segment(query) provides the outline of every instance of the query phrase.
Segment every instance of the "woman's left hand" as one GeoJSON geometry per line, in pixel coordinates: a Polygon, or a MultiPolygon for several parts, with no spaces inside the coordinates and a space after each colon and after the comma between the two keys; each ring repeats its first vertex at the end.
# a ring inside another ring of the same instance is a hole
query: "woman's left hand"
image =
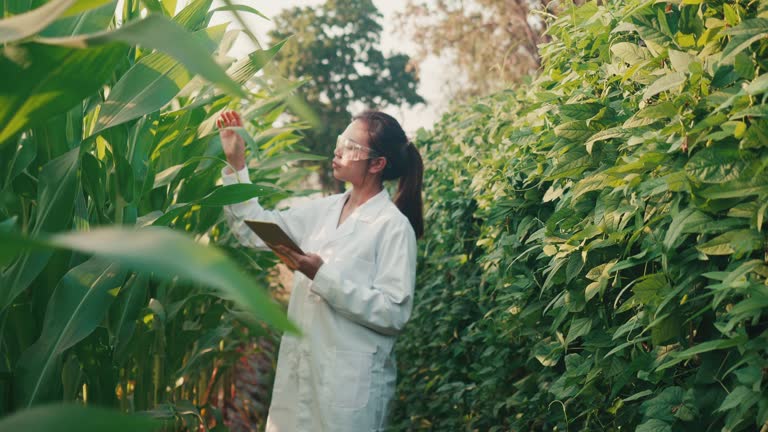
{"type": "Polygon", "coordinates": [[[308,254],[304,255],[282,245],[273,245],[272,247],[278,252],[281,259],[291,270],[298,270],[310,279],[314,279],[317,272],[324,262],[320,256],[316,254],[308,254]],[[287,260],[283,259],[283,256],[289,259],[287,260]]]}

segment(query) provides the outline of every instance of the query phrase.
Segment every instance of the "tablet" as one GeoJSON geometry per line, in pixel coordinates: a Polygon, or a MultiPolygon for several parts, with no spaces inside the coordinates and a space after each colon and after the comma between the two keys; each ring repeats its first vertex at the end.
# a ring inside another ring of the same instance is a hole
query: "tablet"
{"type": "Polygon", "coordinates": [[[245,220],[245,222],[255,234],[259,237],[269,246],[269,244],[283,245],[303,255],[306,255],[297,244],[280,226],[272,222],[245,220]]]}

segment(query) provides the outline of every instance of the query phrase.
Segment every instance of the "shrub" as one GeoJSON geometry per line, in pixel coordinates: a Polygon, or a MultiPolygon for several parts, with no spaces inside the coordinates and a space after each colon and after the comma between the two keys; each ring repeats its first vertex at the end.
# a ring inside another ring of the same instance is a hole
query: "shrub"
{"type": "Polygon", "coordinates": [[[569,10],[551,24],[552,42],[542,46],[543,69],[530,83],[483,98],[446,114],[432,133],[420,132],[417,143],[425,152],[428,232],[422,245],[415,313],[397,347],[400,372],[394,430],[630,430],[647,431],[760,430],[768,425],[768,395],[764,378],[768,367],[768,251],[765,232],[768,213],[768,73],[768,2],[677,1],[629,1],[590,3],[569,10]]]}

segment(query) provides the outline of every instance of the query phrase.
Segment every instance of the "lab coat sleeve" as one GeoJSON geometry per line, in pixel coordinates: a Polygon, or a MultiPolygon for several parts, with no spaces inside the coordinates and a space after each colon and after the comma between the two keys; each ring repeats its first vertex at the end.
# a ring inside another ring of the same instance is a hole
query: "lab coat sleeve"
{"type": "Polygon", "coordinates": [[[324,263],[319,269],[310,285],[310,289],[321,297],[340,314],[381,334],[394,335],[401,331],[411,315],[416,274],[416,238],[410,226],[386,234],[377,253],[379,258],[372,284],[365,284],[352,280],[340,272],[338,263],[334,262],[324,263]]]}
{"type": "MultiPolygon", "coordinates": [[[[262,207],[256,197],[243,202],[222,207],[228,224],[233,234],[243,246],[264,250],[269,249],[263,241],[245,224],[244,220],[255,220],[273,222],[277,224],[299,244],[310,228],[308,224],[311,223],[309,210],[310,204],[296,206],[286,210],[267,210],[262,207]]],[[[245,167],[239,171],[231,173],[226,173],[226,168],[222,169],[222,181],[225,186],[238,183],[251,183],[248,173],[249,168],[245,167]]]]}

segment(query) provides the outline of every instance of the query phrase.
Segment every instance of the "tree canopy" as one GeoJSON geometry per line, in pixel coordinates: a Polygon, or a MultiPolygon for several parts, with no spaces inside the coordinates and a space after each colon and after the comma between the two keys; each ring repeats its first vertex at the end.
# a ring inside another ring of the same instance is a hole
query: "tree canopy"
{"type": "MultiPolygon", "coordinates": [[[[418,80],[409,56],[401,53],[384,54],[380,47],[381,25],[378,21],[383,17],[371,0],[328,0],[324,4],[314,7],[296,7],[285,10],[274,18],[275,29],[268,33],[273,43],[290,37],[275,62],[278,71],[287,78],[307,80],[302,88],[308,104],[320,118],[319,127],[306,132],[306,143],[311,150],[320,154],[332,154],[335,138],[351,120],[352,110],[361,106],[380,109],[388,106],[413,105],[425,102],[417,91],[418,80]]],[[[340,189],[341,185],[334,183],[330,173],[330,164],[322,164],[321,179],[325,188],[340,189]]]]}
{"type": "Polygon", "coordinates": [[[547,42],[545,17],[557,12],[557,2],[546,0],[516,0],[512,1],[490,0],[408,0],[405,10],[398,15],[403,33],[419,43],[419,52],[415,58],[421,62],[431,55],[445,57],[463,76],[463,80],[451,79],[451,92],[460,99],[487,94],[501,89],[536,71],[541,65],[537,45],[547,42]]]}

